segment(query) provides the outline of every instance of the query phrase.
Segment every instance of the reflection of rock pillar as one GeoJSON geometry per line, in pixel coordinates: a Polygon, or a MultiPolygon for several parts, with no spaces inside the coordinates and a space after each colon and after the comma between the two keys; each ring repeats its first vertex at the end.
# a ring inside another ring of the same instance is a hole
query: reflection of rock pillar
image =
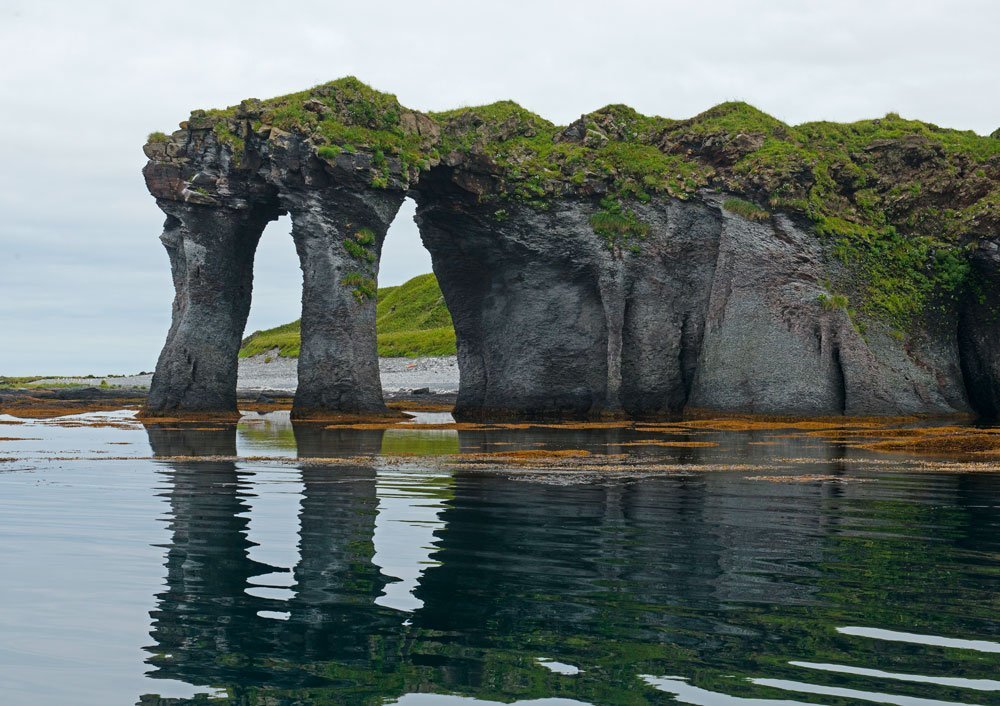
{"type": "Polygon", "coordinates": [[[298,384],[292,416],[298,418],[320,417],[332,413],[385,412],[379,375],[375,322],[376,282],[381,247],[389,226],[404,199],[403,192],[372,189],[353,191],[295,191],[281,196],[293,219],[293,235],[303,274],[301,349],[298,364],[298,384]]]}
{"type": "Polygon", "coordinates": [[[432,557],[439,564],[426,570],[414,595],[425,604],[413,617],[416,628],[456,633],[460,641],[477,649],[518,648],[530,643],[538,654],[563,654],[572,649],[560,641],[566,635],[582,636],[596,646],[609,636],[609,626],[615,626],[612,643],[619,646],[646,640],[650,629],[679,630],[671,637],[680,640],[690,633],[691,617],[652,609],[630,630],[612,596],[631,595],[637,602],[658,607],[710,599],[718,569],[719,545],[700,519],[706,494],[700,483],[689,479],[662,479],[626,487],[546,486],[497,478],[456,478],[453,497],[440,517],[449,529],[440,536],[439,549],[432,557]]]}
{"type": "Polygon", "coordinates": [[[236,209],[158,200],[159,207],[168,214],[161,239],[170,257],[175,293],[171,328],[157,364],[147,403],[146,414],[164,416],[179,412],[207,412],[236,414],[236,388],[238,353],[250,306],[254,254],[261,234],[267,222],[277,216],[271,208],[236,209]]]}
{"type": "Polygon", "coordinates": [[[312,660],[332,660],[364,661],[370,658],[369,645],[378,643],[378,635],[398,627],[399,620],[375,604],[375,599],[382,594],[386,580],[372,560],[374,553],[373,538],[377,508],[375,471],[370,467],[322,467],[302,465],[304,489],[300,518],[300,560],[294,571],[296,596],[289,604],[291,626],[303,635],[302,656],[312,660]]]}
{"type": "MultiPolygon", "coordinates": [[[[252,597],[245,593],[249,578],[275,570],[249,558],[247,503],[243,498],[244,483],[234,462],[225,461],[171,463],[163,473],[169,481],[170,525],[171,537],[166,556],[166,589],[157,596],[157,607],[151,614],[157,677],[182,679],[198,685],[242,681],[238,657],[258,651],[267,634],[267,622],[257,617],[257,611],[274,607],[266,600],[252,597]]],[[[235,427],[214,431],[149,428],[148,433],[154,456],[211,456],[235,453],[236,436],[235,427]]]]}
{"type": "Polygon", "coordinates": [[[328,426],[306,422],[292,424],[299,458],[321,458],[338,457],[351,454],[380,454],[382,447],[382,442],[385,431],[381,429],[373,430],[362,430],[339,428],[335,425],[328,426]]]}

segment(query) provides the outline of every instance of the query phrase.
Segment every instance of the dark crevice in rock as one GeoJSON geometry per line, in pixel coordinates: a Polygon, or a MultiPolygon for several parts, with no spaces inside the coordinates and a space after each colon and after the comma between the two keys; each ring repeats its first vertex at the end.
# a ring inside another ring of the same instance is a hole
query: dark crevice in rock
{"type": "Polygon", "coordinates": [[[961,369],[969,401],[973,409],[980,415],[989,419],[996,419],[1000,414],[1000,358],[998,354],[1000,338],[1000,275],[1000,250],[986,242],[975,260],[975,284],[965,296],[960,307],[958,329],[958,346],[961,369]]]}
{"type": "Polygon", "coordinates": [[[596,402],[595,414],[615,414],[622,409],[621,397],[622,377],[622,355],[624,340],[625,315],[627,298],[625,290],[625,264],[619,259],[614,259],[609,263],[605,263],[597,277],[598,281],[598,289],[604,313],[607,345],[607,377],[605,399],[596,402]]]}
{"type": "Polygon", "coordinates": [[[847,391],[843,365],[841,360],[839,347],[835,344],[832,348],[831,355],[833,367],[832,372],[832,385],[834,392],[834,407],[839,415],[846,414],[847,406],[847,391]]]}

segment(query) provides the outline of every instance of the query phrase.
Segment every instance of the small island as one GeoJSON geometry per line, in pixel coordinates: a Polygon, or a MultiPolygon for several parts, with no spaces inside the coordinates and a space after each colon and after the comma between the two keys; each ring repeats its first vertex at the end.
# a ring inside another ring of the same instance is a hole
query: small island
{"type": "Polygon", "coordinates": [[[454,414],[460,420],[512,419],[663,418],[700,412],[806,416],[995,414],[1000,406],[1000,357],[993,344],[1000,332],[1000,137],[946,129],[894,115],[848,124],[821,122],[790,126],[744,103],[725,103],[687,120],[647,117],[623,105],[606,106],[566,126],[555,125],[511,102],[425,114],[402,105],[350,76],[298,93],[217,110],[195,110],[173,134],[153,133],[145,146],[147,187],[167,216],[163,234],[176,288],[172,325],[151,386],[146,416],[236,415],[236,371],[251,298],[254,253],[265,224],[288,213],[304,277],[298,381],[293,412],[298,419],[387,414],[378,375],[376,284],[383,239],[404,198],[417,201],[417,221],[454,326],[461,382],[454,414]]]}

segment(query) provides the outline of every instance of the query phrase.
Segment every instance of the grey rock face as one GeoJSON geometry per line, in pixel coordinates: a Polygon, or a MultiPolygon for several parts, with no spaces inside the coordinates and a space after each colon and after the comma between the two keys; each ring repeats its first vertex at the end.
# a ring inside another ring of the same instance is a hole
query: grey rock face
{"type": "Polygon", "coordinates": [[[494,205],[478,206],[436,185],[432,189],[418,188],[418,223],[456,327],[462,383],[455,415],[464,419],[531,417],[661,416],[696,410],[787,415],[838,415],[947,414],[969,411],[958,356],[955,322],[927,320],[911,337],[901,339],[875,327],[863,337],[842,308],[828,309],[821,304],[827,282],[836,270],[816,239],[781,215],[762,223],[723,211],[720,197],[706,195],[701,202],[655,201],[636,210],[651,231],[635,251],[612,252],[588,223],[595,207],[586,201],[565,201],[542,213],[526,207],[506,207],[499,218],[494,205]]]}
{"type": "Polygon", "coordinates": [[[493,207],[480,213],[451,212],[446,204],[419,197],[417,219],[425,245],[431,253],[434,269],[455,325],[461,381],[455,415],[464,419],[518,416],[545,417],[596,415],[616,405],[608,396],[608,356],[606,323],[596,266],[602,257],[597,244],[577,237],[587,227],[586,213],[573,203],[544,214],[521,208],[502,225],[497,222],[493,207]]]}
{"type": "Polygon", "coordinates": [[[710,293],[719,252],[720,218],[715,209],[676,201],[650,204],[639,212],[641,219],[650,225],[650,234],[637,254],[630,254],[624,262],[627,274],[625,290],[621,299],[624,310],[622,353],[621,396],[625,410],[633,416],[656,416],[680,413],[688,403],[701,355],[710,293]]]}
{"type": "Polygon", "coordinates": [[[377,262],[389,223],[404,198],[402,194],[305,193],[283,195],[283,200],[291,214],[293,223],[292,233],[303,273],[302,336],[299,360],[299,381],[292,414],[297,418],[320,417],[332,413],[381,413],[386,411],[379,376],[375,321],[377,262]],[[353,243],[357,254],[348,251],[344,243],[353,243]]]}
{"type": "Polygon", "coordinates": [[[676,202],[644,207],[641,216],[652,228],[639,254],[612,252],[588,222],[595,209],[589,202],[568,201],[542,213],[526,207],[506,208],[499,219],[494,206],[472,211],[420,190],[417,219],[455,325],[462,382],[455,414],[461,418],[534,417],[592,417],[606,414],[648,416],[680,412],[685,405],[695,369],[718,242],[718,218],[710,209],[676,202]]]}
{"type": "Polygon", "coordinates": [[[862,337],[843,308],[826,309],[819,302],[828,295],[825,283],[836,276],[836,267],[824,253],[818,240],[780,215],[765,222],[754,222],[720,210],[722,225],[718,257],[712,284],[704,337],[688,407],[737,412],[800,415],[882,415],[918,413],[943,414],[968,411],[956,350],[954,328],[928,321],[920,330],[919,337],[901,340],[875,327],[862,337]]]}
{"type": "Polygon", "coordinates": [[[151,160],[143,170],[148,188],[167,217],[161,239],[169,256],[175,290],[171,327],[154,374],[145,413],[151,417],[188,413],[208,413],[237,416],[235,389],[238,353],[251,302],[254,253],[265,225],[281,214],[274,190],[252,172],[234,164],[232,155],[220,145],[211,130],[179,130],[169,142],[146,145],[151,160]]]}

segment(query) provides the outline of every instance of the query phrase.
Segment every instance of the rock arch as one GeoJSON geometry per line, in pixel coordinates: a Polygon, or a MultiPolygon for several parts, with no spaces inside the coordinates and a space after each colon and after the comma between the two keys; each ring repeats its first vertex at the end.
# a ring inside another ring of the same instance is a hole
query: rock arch
{"type": "Polygon", "coordinates": [[[296,418],[325,417],[338,414],[387,414],[379,381],[375,324],[375,288],[382,242],[406,194],[402,188],[374,188],[355,175],[364,161],[364,155],[333,165],[315,157],[309,145],[291,135],[275,136],[237,162],[214,132],[197,124],[185,127],[183,141],[147,146],[151,159],[144,172],[148,187],[167,216],[162,239],[171,261],[175,290],[172,325],[158,362],[146,410],[150,417],[189,413],[235,416],[237,356],[250,307],[254,253],[265,224],[287,213],[292,221],[292,235],[303,274],[301,354],[294,408],[296,418]]]}

